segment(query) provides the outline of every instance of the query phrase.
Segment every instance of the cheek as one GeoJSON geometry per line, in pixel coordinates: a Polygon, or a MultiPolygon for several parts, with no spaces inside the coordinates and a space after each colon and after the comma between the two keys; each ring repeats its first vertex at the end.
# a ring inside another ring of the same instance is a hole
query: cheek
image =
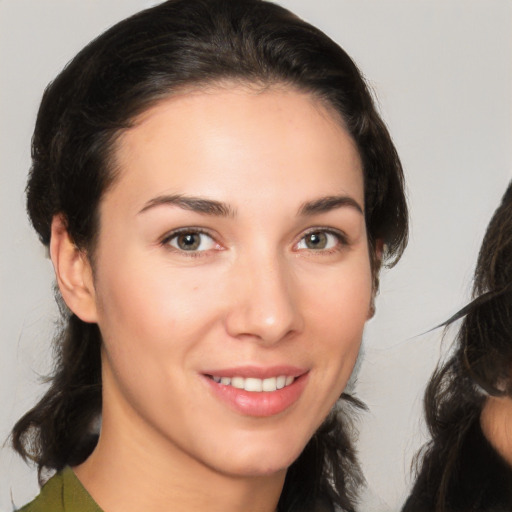
{"type": "Polygon", "coordinates": [[[311,325],[316,326],[317,333],[314,337],[313,347],[320,353],[325,371],[319,377],[330,381],[335,390],[333,395],[341,392],[353,369],[360,347],[364,327],[370,312],[372,296],[372,277],[369,260],[362,259],[345,272],[335,273],[326,281],[321,293],[315,294],[315,298],[308,309],[311,325]]]}
{"type": "Polygon", "coordinates": [[[315,317],[317,322],[321,322],[326,329],[331,329],[335,332],[360,332],[367,320],[373,293],[373,281],[369,259],[363,256],[359,258],[353,258],[350,264],[341,270],[333,269],[322,277],[322,281],[316,289],[310,288],[309,294],[311,303],[308,309],[311,315],[315,317]]]}
{"type": "Polygon", "coordinates": [[[110,387],[123,389],[122,393],[137,409],[142,411],[160,404],[167,404],[170,398],[164,391],[170,387],[170,367],[174,376],[187,371],[187,365],[191,362],[187,358],[201,339],[212,315],[204,303],[204,293],[212,293],[201,288],[199,277],[185,276],[163,265],[139,264],[139,258],[125,256],[115,265],[104,264],[98,271],[97,288],[98,322],[103,339],[104,357],[108,364],[110,387]]]}
{"type": "Polygon", "coordinates": [[[105,265],[98,279],[97,296],[99,308],[99,325],[110,339],[117,333],[125,333],[125,337],[137,339],[152,340],[153,343],[168,342],[170,334],[188,330],[192,331],[199,326],[198,317],[207,315],[209,310],[205,296],[211,295],[209,281],[201,279],[200,272],[180,272],[165,266],[165,264],[151,265],[145,261],[137,262],[138,258],[124,258],[116,265],[105,265]]]}

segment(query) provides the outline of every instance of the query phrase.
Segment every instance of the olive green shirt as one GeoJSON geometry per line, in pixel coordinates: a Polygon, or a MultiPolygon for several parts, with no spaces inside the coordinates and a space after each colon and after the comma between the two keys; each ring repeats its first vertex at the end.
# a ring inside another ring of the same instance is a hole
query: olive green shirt
{"type": "MultiPolygon", "coordinates": [[[[40,494],[32,501],[16,512],[103,512],[86,490],[76,476],[70,467],[66,468],[49,479],[42,488],[40,494]]],[[[334,509],[329,505],[323,504],[319,502],[317,507],[315,507],[315,512],[332,512],[334,509]]]]}
{"type": "Polygon", "coordinates": [[[17,511],[19,512],[103,512],[85,489],[70,467],[66,468],[49,479],[42,488],[39,495],[32,501],[17,511]]]}

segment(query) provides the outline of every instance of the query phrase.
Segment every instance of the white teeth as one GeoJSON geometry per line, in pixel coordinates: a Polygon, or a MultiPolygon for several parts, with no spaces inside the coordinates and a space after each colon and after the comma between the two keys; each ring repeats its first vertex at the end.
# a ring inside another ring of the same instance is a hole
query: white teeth
{"type": "Polygon", "coordinates": [[[275,377],[271,377],[273,378],[268,378],[263,380],[262,383],[262,391],[271,392],[271,391],[275,391],[277,388],[276,384],[277,378],[275,377]]]}
{"type": "Polygon", "coordinates": [[[282,389],[286,384],[286,376],[278,376],[276,380],[276,388],[278,389],[282,389]]]}
{"type": "Polygon", "coordinates": [[[224,385],[229,385],[236,388],[251,392],[272,392],[283,388],[293,383],[296,377],[281,375],[283,376],[272,377],[264,379],[252,378],[245,378],[236,376],[234,377],[224,377],[212,376],[212,379],[217,383],[224,385]]]}
{"type": "Polygon", "coordinates": [[[246,378],[245,381],[243,388],[247,391],[257,392],[261,392],[262,390],[262,382],[264,382],[260,379],[254,378],[246,378]]]}
{"type": "Polygon", "coordinates": [[[244,378],[240,377],[233,377],[231,380],[231,386],[232,386],[239,389],[244,389],[244,378]]]}

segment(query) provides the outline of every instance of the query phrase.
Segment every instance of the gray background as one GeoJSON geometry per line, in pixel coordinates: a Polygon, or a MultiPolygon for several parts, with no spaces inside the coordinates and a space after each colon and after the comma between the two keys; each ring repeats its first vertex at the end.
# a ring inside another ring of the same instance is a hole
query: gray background
{"type": "MultiPolygon", "coordinates": [[[[361,68],[378,96],[379,106],[393,136],[406,170],[411,211],[411,240],[405,256],[395,269],[383,272],[376,316],[365,329],[364,356],[355,389],[371,410],[360,417],[359,450],[370,489],[379,504],[374,507],[375,512],[398,510],[410,484],[411,456],[426,437],[421,422],[420,400],[424,385],[441,351],[449,345],[450,335],[441,344],[439,332],[420,335],[452,314],[467,301],[475,259],[485,227],[512,174],[512,1],[504,0],[284,0],[280,2],[322,29],[345,48],[361,68]]],[[[157,1],[141,0],[0,0],[0,322],[0,444],[5,440],[14,421],[33,404],[44,388],[37,383],[48,369],[51,356],[49,340],[57,317],[53,303],[51,265],[30,229],[24,213],[24,188],[30,155],[29,144],[36,111],[44,87],[86,42],[116,21],[157,1]]],[[[0,452],[0,511],[12,510],[11,498],[18,507],[38,492],[35,475],[5,446],[0,452]]]]}

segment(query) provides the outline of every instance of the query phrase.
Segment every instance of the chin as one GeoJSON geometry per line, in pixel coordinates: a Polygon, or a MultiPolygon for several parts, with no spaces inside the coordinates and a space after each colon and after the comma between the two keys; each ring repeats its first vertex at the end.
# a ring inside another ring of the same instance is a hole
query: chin
{"type": "Polygon", "coordinates": [[[228,468],[224,467],[222,472],[228,475],[232,476],[252,478],[259,477],[266,477],[286,472],[289,466],[293,463],[295,459],[293,459],[286,463],[270,462],[261,460],[258,462],[252,461],[248,464],[244,464],[232,465],[228,468]]]}
{"type": "Polygon", "coordinates": [[[250,449],[244,452],[240,451],[229,458],[229,464],[223,463],[223,472],[244,477],[268,476],[286,471],[295,461],[299,456],[304,448],[304,445],[293,447],[289,447],[283,446],[284,443],[279,445],[267,443],[265,447],[258,447],[255,442],[250,449]]]}

